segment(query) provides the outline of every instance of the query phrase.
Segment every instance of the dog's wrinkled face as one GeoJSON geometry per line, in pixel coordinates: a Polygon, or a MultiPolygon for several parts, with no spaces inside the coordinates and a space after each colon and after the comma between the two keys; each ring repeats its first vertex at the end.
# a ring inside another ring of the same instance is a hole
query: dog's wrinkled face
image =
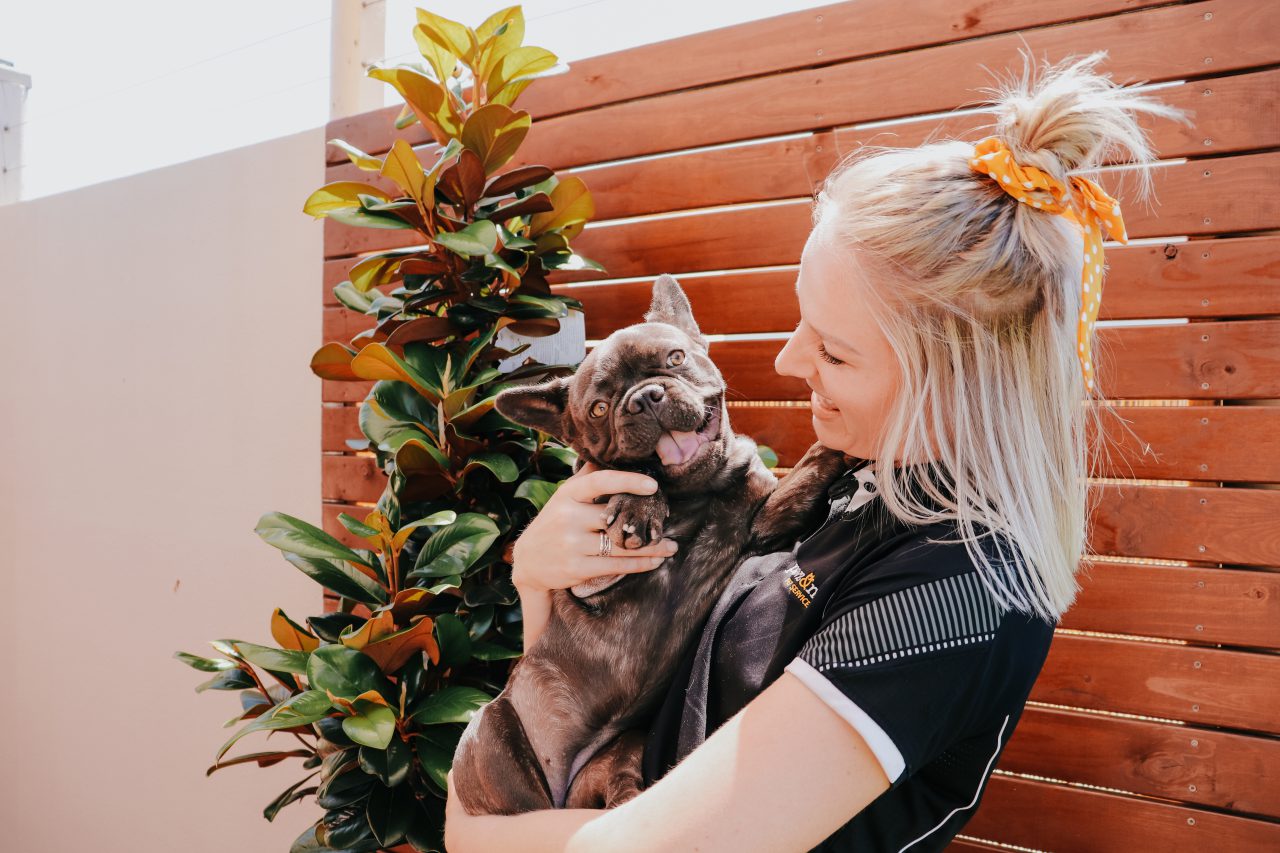
{"type": "Polygon", "coordinates": [[[604,467],[657,468],[664,478],[688,484],[707,479],[723,466],[731,437],[724,405],[725,385],[721,375],[707,355],[707,344],[694,321],[687,299],[675,279],[664,274],[655,282],[652,304],[644,322],[614,332],[586,357],[573,377],[501,392],[495,404],[500,412],[513,420],[558,436],[586,458],[604,467]]]}

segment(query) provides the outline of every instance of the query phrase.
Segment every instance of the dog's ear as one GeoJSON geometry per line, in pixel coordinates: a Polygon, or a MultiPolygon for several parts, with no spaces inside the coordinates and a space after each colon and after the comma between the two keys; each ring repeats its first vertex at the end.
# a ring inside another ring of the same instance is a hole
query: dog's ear
{"type": "Polygon", "coordinates": [[[705,351],[708,347],[708,343],[701,333],[693,316],[690,304],[677,280],[669,274],[662,274],[654,283],[651,306],[643,318],[647,322],[659,322],[668,324],[679,328],[687,334],[705,351]]]}
{"type": "Polygon", "coordinates": [[[539,384],[506,389],[497,395],[494,405],[499,412],[512,421],[550,434],[563,441],[567,441],[572,436],[572,424],[568,412],[568,394],[570,378],[558,378],[539,384]]]}

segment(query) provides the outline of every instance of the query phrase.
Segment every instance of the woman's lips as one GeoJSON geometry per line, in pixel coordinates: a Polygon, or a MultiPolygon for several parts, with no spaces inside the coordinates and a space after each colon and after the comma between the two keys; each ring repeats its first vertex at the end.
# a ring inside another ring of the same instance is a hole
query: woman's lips
{"type": "Polygon", "coordinates": [[[811,389],[811,408],[815,416],[821,418],[828,419],[837,417],[840,413],[839,409],[832,401],[816,392],[811,389]]]}

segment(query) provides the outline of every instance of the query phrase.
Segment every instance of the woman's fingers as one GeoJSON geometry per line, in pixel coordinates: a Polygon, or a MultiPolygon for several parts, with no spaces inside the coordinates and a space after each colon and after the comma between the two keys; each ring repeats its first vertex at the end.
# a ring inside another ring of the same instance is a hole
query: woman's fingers
{"type": "Polygon", "coordinates": [[[635,472],[601,469],[585,473],[579,472],[561,484],[560,491],[565,491],[568,496],[580,502],[591,503],[600,496],[624,493],[643,495],[653,494],[657,489],[657,483],[653,478],[635,472]]]}
{"type": "Polygon", "coordinates": [[[599,576],[615,574],[648,571],[658,568],[667,558],[667,556],[659,556],[593,557],[586,559],[585,564],[590,573],[589,578],[599,576]]]}
{"type": "MultiPolygon", "coordinates": [[[[630,557],[669,557],[676,553],[678,549],[677,543],[670,539],[664,539],[639,548],[620,548],[614,545],[609,556],[601,559],[615,560],[630,557]]],[[[595,557],[599,555],[599,547],[600,541],[598,533],[590,536],[583,540],[584,544],[583,552],[586,556],[595,557]]]]}

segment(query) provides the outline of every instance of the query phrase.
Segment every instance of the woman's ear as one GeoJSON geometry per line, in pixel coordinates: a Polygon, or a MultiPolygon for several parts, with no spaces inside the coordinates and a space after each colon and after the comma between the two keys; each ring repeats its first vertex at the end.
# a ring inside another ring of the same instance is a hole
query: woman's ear
{"type": "Polygon", "coordinates": [[[671,325],[682,330],[705,352],[708,348],[708,343],[702,335],[694,318],[690,304],[677,280],[669,274],[662,274],[654,283],[651,305],[644,317],[644,322],[658,322],[671,325]]]}
{"type": "Polygon", "coordinates": [[[570,378],[556,378],[540,384],[506,389],[497,395],[494,405],[501,414],[514,422],[546,432],[567,443],[573,433],[571,419],[568,412],[568,394],[570,378]]]}

